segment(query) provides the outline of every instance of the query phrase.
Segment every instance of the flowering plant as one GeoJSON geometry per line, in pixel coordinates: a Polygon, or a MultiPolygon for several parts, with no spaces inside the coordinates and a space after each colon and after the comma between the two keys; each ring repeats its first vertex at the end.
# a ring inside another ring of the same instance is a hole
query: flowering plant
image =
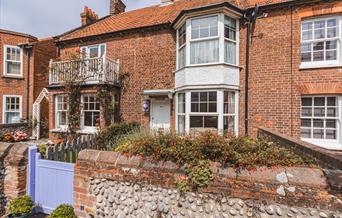
{"type": "Polygon", "coordinates": [[[25,141],[29,138],[28,137],[27,133],[26,133],[22,131],[16,131],[13,136],[14,141],[17,142],[25,141]]]}

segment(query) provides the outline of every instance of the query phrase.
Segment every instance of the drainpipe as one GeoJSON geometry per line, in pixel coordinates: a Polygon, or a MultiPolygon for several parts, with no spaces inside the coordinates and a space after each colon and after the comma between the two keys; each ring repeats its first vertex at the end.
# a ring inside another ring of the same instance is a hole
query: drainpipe
{"type": "Polygon", "coordinates": [[[256,5],[251,15],[247,15],[247,11],[245,14],[245,18],[247,21],[247,27],[246,46],[246,56],[245,79],[245,135],[248,136],[249,115],[248,117],[249,110],[248,108],[249,106],[249,100],[248,102],[249,94],[249,60],[250,44],[250,40],[251,30],[257,18],[257,15],[259,10],[259,6],[257,5],[256,5]]]}
{"type": "Polygon", "coordinates": [[[25,43],[27,44],[21,44],[18,46],[22,48],[26,51],[27,55],[27,70],[26,87],[26,122],[30,121],[29,120],[29,105],[30,87],[30,66],[31,50],[33,47],[33,45],[29,43],[25,43]]]}

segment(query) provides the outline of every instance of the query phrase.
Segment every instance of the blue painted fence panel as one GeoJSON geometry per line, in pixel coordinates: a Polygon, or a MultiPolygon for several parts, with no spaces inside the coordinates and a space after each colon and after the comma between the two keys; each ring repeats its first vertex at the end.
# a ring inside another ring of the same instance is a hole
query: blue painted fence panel
{"type": "Polygon", "coordinates": [[[37,211],[49,214],[54,209],[61,204],[68,204],[73,205],[73,191],[74,169],[74,164],[55,161],[45,160],[41,159],[40,155],[35,147],[31,147],[29,151],[29,179],[28,190],[29,194],[34,200],[37,206],[37,211]]]}

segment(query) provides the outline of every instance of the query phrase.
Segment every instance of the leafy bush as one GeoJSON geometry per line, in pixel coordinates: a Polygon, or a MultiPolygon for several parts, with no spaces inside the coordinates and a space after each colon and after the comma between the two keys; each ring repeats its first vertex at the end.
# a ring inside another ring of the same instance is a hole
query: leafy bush
{"type": "MultiPolygon", "coordinates": [[[[157,161],[172,161],[180,165],[185,165],[185,170],[188,185],[194,189],[207,186],[212,178],[212,173],[209,168],[209,161],[219,162],[225,166],[233,167],[237,169],[243,168],[250,169],[260,166],[265,166],[269,167],[276,166],[296,166],[311,165],[315,163],[312,160],[304,157],[300,157],[290,150],[280,147],[269,141],[255,139],[247,137],[239,137],[224,135],[219,135],[218,133],[209,131],[190,135],[178,135],[174,133],[152,133],[141,131],[143,132],[128,135],[117,141],[118,146],[114,147],[114,151],[128,153],[131,155],[140,155],[147,156],[157,161]]],[[[182,190],[186,189],[184,185],[179,181],[175,181],[182,190]]]]}
{"type": "Polygon", "coordinates": [[[32,201],[31,197],[27,196],[23,196],[16,198],[10,202],[9,206],[9,210],[12,215],[19,216],[25,215],[30,213],[35,206],[34,202],[32,201]]]}
{"type": "Polygon", "coordinates": [[[46,144],[41,144],[37,146],[37,150],[40,154],[42,158],[44,158],[46,154],[46,149],[47,151],[48,145],[46,144]]]}
{"type": "Polygon", "coordinates": [[[140,128],[140,124],[136,123],[131,123],[127,124],[116,124],[112,125],[105,129],[101,130],[101,131],[96,138],[96,144],[102,149],[111,149],[117,145],[118,140],[122,137],[128,134],[138,131],[140,128]]]}
{"type": "Polygon", "coordinates": [[[77,216],[75,214],[74,209],[73,207],[69,205],[64,204],[59,206],[50,214],[49,218],[77,218],[77,216]]]}

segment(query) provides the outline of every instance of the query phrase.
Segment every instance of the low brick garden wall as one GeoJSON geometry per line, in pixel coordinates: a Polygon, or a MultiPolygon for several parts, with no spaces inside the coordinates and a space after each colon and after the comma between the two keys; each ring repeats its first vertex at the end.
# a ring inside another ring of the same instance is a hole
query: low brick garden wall
{"type": "Polygon", "coordinates": [[[175,188],[175,179],[183,174],[182,168],[170,162],[156,162],[140,157],[129,157],[113,152],[89,150],[85,150],[80,152],[77,164],[75,166],[74,189],[74,206],[78,217],[113,217],[114,213],[118,217],[207,217],[211,216],[218,217],[286,217],[290,216],[315,217],[341,216],[342,204],[336,197],[329,194],[327,182],[323,173],[320,169],[299,168],[260,168],[254,171],[242,171],[238,173],[233,168],[223,168],[218,164],[212,162],[211,169],[214,173],[214,178],[206,188],[193,192],[182,194],[175,188]]]}
{"type": "Polygon", "coordinates": [[[27,163],[28,161],[27,153],[28,151],[28,145],[19,143],[15,144],[5,143],[0,143],[0,216],[5,213],[6,206],[9,201],[15,198],[26,194],[27,163]]]}

